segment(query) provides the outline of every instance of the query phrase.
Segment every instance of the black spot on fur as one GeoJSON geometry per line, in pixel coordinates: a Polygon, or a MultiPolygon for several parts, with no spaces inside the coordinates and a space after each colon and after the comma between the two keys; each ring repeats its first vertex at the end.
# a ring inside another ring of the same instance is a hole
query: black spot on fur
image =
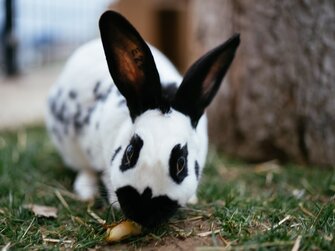
{"type": "Polygon", "coordinates": [[[118,154],[121,150],[122,149],[120,145],[115,151],[111,159],[111,163],[112,163],[118,154]]]}
{"type": "Polygon", "coordinates": [[[91,106],[93,107],[89,107],[87,110],[86,116],[84,118],[83,123],[87,125],[88,124],[90,123],[90,120],[93,110],[94,112],[95,106],[91,106]]]}
{"type": "Polygon", "coordinates": [[[57,111],[56,109],[56,117],[59,122],[64,123],[65,119],[65,113],[67,108],[65,103],[62,103],[60,109],[57,111]]]}
{"type": "Polygon", "coordinates": [[[73,117],[73,125],[75,129],[77,132],[83,128],[83,126],[88,125],[90,122],[91,116],[93,112],[95,109],[95,105],[90,107],[84,112],[83,112],[81,107],[78,103],[77,106],[76,112],[73,117]]]}
{"type": "Polygon", "coordinates": [[[82,111],[81,106],[78,104],[77,103],[76,112],[74,115],[74,119],[77,120],[80,118],[82,111]]]}
{"type": "Polygon", "coordinates": [[[105,95],[100,93],[95,96],[95,100],[103,101],[105,99],[105,95]]]}
{"type": "MultiPolygon", "coordinates": [[[[58,99],[56,97],[52,97],[50,98],[49,99],[49,106],[51,113],[57,121],[63,125],[63,127],[61,128],[59,128],[59,130],[62,129],[64,134],[68,134],[71,120],[71,116],[69,116],[67,106],[65,102],[61,103],[62,102],[57,103],[58,99]]],[[[56,95],[61,95],[62,91],[60,90],[59,90],[56,95]]]]}
{"type": "Polygon", "coordinates": [[[64,119],[65,119],[64,113],[66,112],[66,107],[65,103],[62,103],[59,108],[59,99],[63,92],[62,89],[58,89],[57,93],[49,98],[48,102],[51,113],[59,122],[64,123],[64,119]]]}
{"type": "Polygon", "coordinates": [[[83,125],[81,119],[82,109],[80,105],[78,103],[77,106],[76,113],[74,115],[73,120],[73,124],[76,131],[80,129],[82,126],[83,125]]]}
{"type": "Polygon", "coordinates": [[[60,98],[61,94],[62,96],[63,90],[62,89],[58,89],[57,93],[56,94],[56,99],[60,98]]]}
{"type": "Polygon", "coordinates": [[[139,194],[137,190],[130,186],[126,186],[121,188],[117,189],[116,193],[122,210],[126,217],[146,227],[152,228],[162,223],[167,221],[177,210],[179,206],[177,202],[171,199],[167,196],[162,196],[152,197],[152,190],[148,187],[144,190],[142,194],[139,194]]]}
{"type": "Polygon", "coordinates": [[[186,145],[181,148],[180,144],[177,144],[172,150],[170,155],[169,164],[169,169],[170,175],[174,182],[178,183],[179,184],[184,180],[188,173],[187,162],[188,150],[186,145]]]}
{"type": "Polygon", "coordinates": [[[99,80],[94,87],[93,92],[94,96],[97,96],[98,94],[99,88],[101,84],[99,80]]]}
{"type": "Polygon", "coordinates": [[[113,85],[110,85],[107,90],[106,92],[106,96],[107,96],[111,93],[113,89],[113,85]]]}
{"type": "Polygon", "coordinates": [[[197,161],[195,161],[195,173],[198,180],[199,178],[199,165],[197,161]]]}
{"type": "Polygon", "coordinates": [[[76,99],[77,95],[77,94],[78,93],[73,90],[72,89],[69,93],[69,97],[72,99],[76,99]]]}
{"type": "Polygon", "coordinates": [[[56,117],[57,117],[57,105],[56,98],[52,97],[48,99],[50,100],[48,101],[50,110],[53,116],[56,117]]]}
{"type": "Polygon", "coordinates": [[[55,116],[56,112],[56,102],[55,98],[50,98],[49,101],[49,106],[52,114],[55,116]]]}
{"type": "Polygon", "coordinates": [[[107,98],[111,92],[113,88],[113,87],[114,86],[110,85],[107,90],[103,91],[94,91],[94,96],[95,100],[104,102],[107,98]]]}
{"type": "Polygon", "coordinates": [[[132,168],[135,166],[138,160],[141,148],[143,147],[143,141],[136,133],[131,139],[129,144],[125,150],[122,160],[120,168],[121,171],[123,172],[132,168]]]}
{"type": "Polygon", "coordinates": [[[82,128],[83,124],[80,120],[74,120],[73,124],[76,131],[78,131],[82,128]]]}

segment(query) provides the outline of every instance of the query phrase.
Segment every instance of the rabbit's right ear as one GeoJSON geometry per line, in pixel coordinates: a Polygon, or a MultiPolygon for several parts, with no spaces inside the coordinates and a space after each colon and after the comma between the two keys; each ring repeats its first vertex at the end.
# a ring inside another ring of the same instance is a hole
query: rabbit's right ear
{"type": "Polygon", "coordinates": [[[190,117],[192,125],[195,128],[206,107],[208,106],[214,97],[218,90],[224,76],[232,62],[236,51],[240,43],[240,38],[238,33],[224,43],[210,51],[195,62],[186,73],[184,78],[176,94],[172,104],[172,107],[190,117]]]}
{"type": "Polygon", "coordinates": [[[149,109],[159,108],[161,101],[161,88],[159,76],[154,60],[149,47],[136,30],[125,18],[116,12],[112,11],[106,11],[101,17],[99,23],[100,32],[109,70],[117,88],[126,99],[131,117],[134,121],[137,116],[149,109]]]}

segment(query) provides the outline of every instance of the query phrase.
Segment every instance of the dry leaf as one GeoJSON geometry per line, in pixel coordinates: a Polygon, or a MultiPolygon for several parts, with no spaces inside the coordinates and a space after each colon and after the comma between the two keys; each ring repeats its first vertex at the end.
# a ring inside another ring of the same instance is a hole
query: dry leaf
{"type": "Polygon", "coordinates": [[[277,160],[273,160],[258,164],[254,167],[254,172],[259,173],[263,173],[270,172],[277,173],[279,172],[281,167],[279,165],[277,160]]]}
{"type": "Polygon", "coordinates": [[[32,204],[26,204],[28,205],[24,205],[23,207],[32,211],[36,216],[40,217],[53,218],[57,218],[57,215],[58,209],[54,207],[50,207],[42,205],[32,204]]]}
{"type": "Polygon", "coordinates": [[[125,239],[129,237],[141,234],[141,226],[134,222],[129,220],[126,220],[112,227],[107,229],[107,236],[106,238],[107,242],[117,242],[125,239]]]}

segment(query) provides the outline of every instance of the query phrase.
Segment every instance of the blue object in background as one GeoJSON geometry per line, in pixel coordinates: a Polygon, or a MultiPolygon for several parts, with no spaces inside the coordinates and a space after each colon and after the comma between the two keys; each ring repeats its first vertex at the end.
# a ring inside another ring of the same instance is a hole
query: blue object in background
{"type": "MultiPolygon", "coordinates": [[[[110,0],[52,0],[15,0],[15,32],[18,43],[18,59],[19,69],[25,71],[45,64],[63,60],[77,47],[81,44],[99,35],[98,30],[98,21],[101,14],[107,7],[107,6],[116,1],[110,0]]],[[[3,27],[4,17],[4,12],[1,8],[0,15],[0,27],[3,27]]],[[[0,6],[4,6],[4,0],[0,0],[0,6]]]]}

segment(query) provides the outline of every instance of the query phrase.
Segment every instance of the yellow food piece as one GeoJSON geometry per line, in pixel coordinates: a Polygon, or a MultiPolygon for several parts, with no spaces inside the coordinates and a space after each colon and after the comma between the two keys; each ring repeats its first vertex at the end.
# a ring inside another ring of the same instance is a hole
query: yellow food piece
{"type": "Polygon", "coordinates": [[[134,222],[129,220],[125,220],[113,227],[107,229],[107,234],[106,241],[109,242],[117,242],[125,239],[132,236],[139,235],[141,232],[141,226],[134,222]]]}

